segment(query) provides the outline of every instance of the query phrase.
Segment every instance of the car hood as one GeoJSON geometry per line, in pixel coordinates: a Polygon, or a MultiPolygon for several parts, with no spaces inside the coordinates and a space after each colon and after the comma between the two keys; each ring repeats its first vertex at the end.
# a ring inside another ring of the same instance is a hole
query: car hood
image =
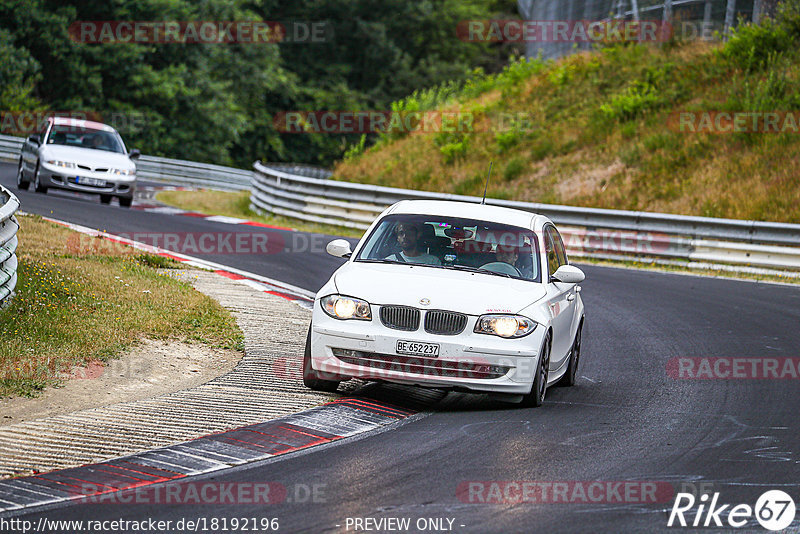
{"type": "Polygon", "coordinates": [[[126,154],[86,148],[60,145],[48,145],[44,148],[43,155],[44,157],[87,165],[93,168],[103,167],[108,168],[114,168],[126,170],[131,169],[135,169],[135,165],[126,154]]]}
{"type": "Polygon", "coordinates": [[[484,274],[421,266],[348,262],[334,275],[334,282],[339,294],[365,299],[372,304],[384,305],[389,304],[410,306],[425,309],[440,309],[458,311],[471,315],[480,315],[486,313],[516,313],[545,296],[546,292],[542,284],[484,274]],[[429,299],[429,306],[420,305],[421,299],[429,299]]]}

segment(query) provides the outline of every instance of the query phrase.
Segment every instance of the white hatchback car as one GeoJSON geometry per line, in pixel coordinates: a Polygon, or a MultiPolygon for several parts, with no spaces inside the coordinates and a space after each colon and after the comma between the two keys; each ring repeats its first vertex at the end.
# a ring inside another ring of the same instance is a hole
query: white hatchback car
{"type": "Polygon", "coordinates": [[[134,149],[129,154],[119,133],[112,127],[101,123],[62,117],[53,117],[48,119],[40,133],[29,136],[23,144],[17,171],[17,187],[26,191],[32,181],[37,193],[46,193],[49,187],[98,194],[102,203],[109,204],[113,196],[117,197],[121,206],[131,207],[136,185],[136,166],[132,160],[139,157],[139,151],[134,149]]]}
{"type": "Polygon", "coordinates": [[[335,240],[326,247],[330,254],[349,259],[317,293],[307,339],[303,366],[305,386],[315,390],[334,391],[342,380],[358,378],[473,392],[486,392],[533,407],[543,404],[547,387],[556,383],[573,386],[580,357],[584,309],[578,284],[585,279],[582,270],[569,264],[561,236],[551,221],[544,216],[506,208],[449,201],[402,201],[385,210],[370,227],[352,253],[346,240],[335,240]]]}

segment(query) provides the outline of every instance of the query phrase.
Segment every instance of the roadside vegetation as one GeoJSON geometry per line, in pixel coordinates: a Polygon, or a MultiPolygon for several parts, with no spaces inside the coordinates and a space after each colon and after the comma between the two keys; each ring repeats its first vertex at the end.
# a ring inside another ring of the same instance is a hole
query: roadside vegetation
{"type": "Polygon", "coordinates": [[[180,267],[178,263],[162,257],[144,254],[131,248],[79,234],[34,216],[20,217],[17,294],[9,308],[0,311],[0,396],[34,396],[48,386],[56,386],[69,376],[74,367],[82,367],[95,360],[106,361],[118,355],[144,337],[155,339],[175,339],[242,351],[243,337],[232,316],[214,300],[197,291],[189,285],[162,273],[159,269],[180,267]]]}
{"type": "Polygon", "coordinates": [[[355,237],[360,238],[363,232],[357,230],[341,227],[315,223],[274,215],[267,216],[261,215],[250,209],[250,191],[226,192],[207,190],[196,191],[163,191],[158,193],[156,198],[159,202],[182,209],[212,215],[218,215],[241,218],[274,226],[295,229],[300,231],[339,236],[355,237]]]}
{"type": "MultiPolygon", "coordinates": [[[[119,128],[129,147],[137,147],[145,154],[248,168],[254,160],[314,162],[326,165],[341,157],[349,142],[339,136],[282,134],[272,120],[278,113],[299,110],[386,110],[391,102],[416,90],[467,77],[476,66],[493,73],[503,67],[516,45],[465,42],[454,37],[458,21],[519,18],[514,0],[434,0],[430,1],[336,0],[249,1],[245,0],[186,0],[89,2],[69,0],[0,0],[0,112],[28,111],[95,112],[119,128]],[[241,22],[259,24],[269,21],[283,21],[286,36],[269,35],[273,42],[255,42],[246,33],[239,42],[214,43],[90,42],[102,34],[103,25],[93,26],[88,39],[76,30],[79,21],[152,21],[241,22]]],[[[14,136],[13,126],[2,122],[0,133],[14,136]]]]}
{"type": "Polygon", "coordinates": [[[742,25],[725,45],[675,40],[658,46],[613,44],[591,53],[577,54],[554,62],[518,60],[496,75],[477,74],[465,82],[456,82],[416,93],[392,105],[398,111],[447,110],[474,114],[474,131],[383,135],[373,146],[363,142],[352,145],[345,159],[334,168],[337,179],[389,186],[470,195],[482,194],[488,163],[493,159],[495,172],[489,187],[489,197],[523,201],[800,223],[800,124],[782,121],[783,133],[693,133],[689,127],[681,129],[679,113],[737,112],[800,112],[800,1],[786,2],[776,19],[758,26],[742,25]]]}

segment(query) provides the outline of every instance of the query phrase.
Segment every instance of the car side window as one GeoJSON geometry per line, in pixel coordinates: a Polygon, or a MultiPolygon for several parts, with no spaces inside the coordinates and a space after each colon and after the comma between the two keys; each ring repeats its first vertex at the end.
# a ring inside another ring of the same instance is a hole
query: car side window
{"type": "Polygon", "coordinates": [[[567,265],[569,264],[564,245],[560,233],[554,227],[550,227],[550,232],[552,236],[554,242],[555,248],[559,263],[559,265],[567,265]]]}
{"type": "Polygon", "coordinates": [[[553,239],[549,228],[547,228],[544,234],[545,240],[545,249],[547,258],[549,274],[551,277],[559,267],[558,257],[556,251],[553,239]]]}

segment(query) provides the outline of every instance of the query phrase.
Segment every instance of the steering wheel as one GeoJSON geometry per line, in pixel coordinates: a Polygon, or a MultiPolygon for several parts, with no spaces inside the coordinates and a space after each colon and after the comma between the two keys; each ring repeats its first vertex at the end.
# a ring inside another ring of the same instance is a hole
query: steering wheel
{"type": "Polygon", "coordinates": [[[502,274],[506,274],[514,276],[521,277],[522,275],[520,271],[514,266],[505,262],[495,261],[482,265],[479,269],[497,273],[502,274]]]}

